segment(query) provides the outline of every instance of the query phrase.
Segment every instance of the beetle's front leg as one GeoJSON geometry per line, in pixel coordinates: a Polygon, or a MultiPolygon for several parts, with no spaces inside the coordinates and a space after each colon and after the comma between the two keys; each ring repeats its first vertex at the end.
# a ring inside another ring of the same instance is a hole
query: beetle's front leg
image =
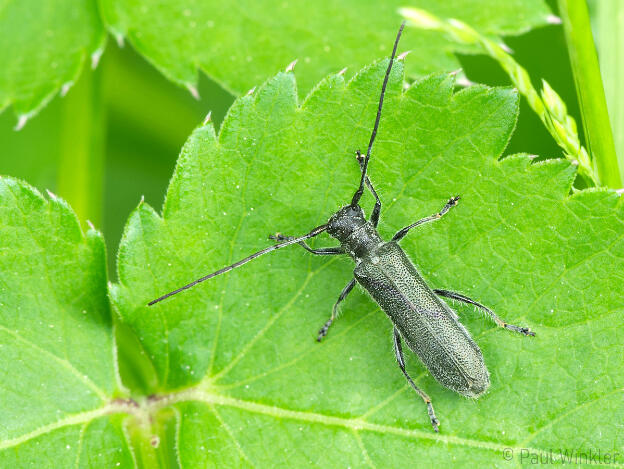
{"type": "Polygon", "coordinates": [[[356,283],[355,279],[351,279],[351,281],[345,286],[336,302],[333,307],[331,316],[329,320],[325,323],[318,333],[317,340],[319,342],[326,336],[330,327],[335,319],[337,315],[337,309],[339,305],[346,297],[352,290],[356,283]]]}
{"type": "Polygon", "coordinates": [[[461,196],[455,196],[450,198],[443,208],[437,213],[428,217],[421,219],[407,226],[400,230],[393,236],[392,240],[397,242],[407,235],[408,232],[413,228],[426,223],[440,219],[443,216],[453,207],[456,206],[461,196]]]}
{"type": "MultiPolygon", "coordinates": [[[[342,246],[332,247],[319,248],[315,249],[310,247],[304,240],[298,244],[305,248],[309,252],[316,255],[336,255],[345,254],[344,248],[342,246]]],[[[277,233],[277,234],[269,236],[269,239],[280,242],[290,240],[295,237],[282,235],[281,233],[277,233]]]]}

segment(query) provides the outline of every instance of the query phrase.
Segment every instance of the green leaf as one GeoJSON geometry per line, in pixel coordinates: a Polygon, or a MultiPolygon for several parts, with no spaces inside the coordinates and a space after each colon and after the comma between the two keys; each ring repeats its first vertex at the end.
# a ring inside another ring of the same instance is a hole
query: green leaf
{"type": "MultiPolygon", "coordinates": [[[[200,126],[185,143],[160,216],[142,202],[129,219],[118,257],[119,283],[112,286],[111,297],[120,316],[140,341],[155,376],[147,409],[164,419],[152,429],[172,445],[174,440],[181,467],[226,466],[398,466],[417,461],[423,465],[503,466],[503,450],[511,447],[518,463],[521,449],[617,452],[624,441],[614,423],[623,420],[622,323],[624,248],[624,208],[616,192],[591,190],[569,195],[576,168],[563,159],[533,164],[526,154],[501,158],[516,122],[519,96],[511,89],[476,86],[453,93],[453,76],[431,76],[402,91],[403,64],[394,66],[369,173],[384,203],[380,231],[387,240],[399,228],[439,210],[451,195],[462,194],[461,203],[442,219],[411,234],[401,243],[433,287],[460,291],[489,306],[510,323],[530,326],[538,335],[534,338],[521,337],[496,327],[467,307],[455,306],[482,350],[493,381],[489,393],[472,402],[438,385],[413,355],[408,355],[408,371],[431,397],[442,424],[440,434],[433,433],[423,403],[408,386],[395,363],[391,342],[391,325],[371,299],[358,289],[348,297],[327,339],[319,345],[314,339],[342,288],[351,279],[353,266],[349,259],[315,257],[296,246],[266,256],[149,308],[147,301],[269,245],[268,234],[299,235],[325,222],[336,209],[350,200],[360,175],[353,152],[364,149],[370,135],[386,60],[363,71],[347,84],[341,75],[330,75],[299,104],[294,75],[282,72],[251,95],[237,99],[216,136],[211,125],[200,126]]],[[[337,244],[324,234],[313,241],[316,247],[337,244]]],[[[363,205],[370,210],[372,200],[367,194],[363,205]]]]}
{"type": "MultiPolygon", "coordinates": [[[[518,34],[547,23],[550,11],[543,0],[517,0],[501,2],[453,0],[395,0],[383,2],[353,0],[346,2],[319,1],[311,3],[300,0],[275,3],[263,1],[238,2],[157,0],[146,2],[131,0],[100,0],[101,10],[110,31],[119,38],[127,37],[134,47],[170,79],[192,89],[196,88],[198,67],[234,95],[242,94],[297,59],[298,86],[306,94],[322,77],[347,67],[353,73],[377,57],[380,50],[385,51],[395,35],[401,20],[398,9],[405,6],[424,8],[439,16],[458,18],[471,24],[485,34],[508,35],[518,34]]],[[[452,71],[461,67],[452,51],[476,52],[477,48],[459,47],[439,33],[407,31],[402,42],[402,50],[412,49],[413,58],[408,65],[409,74],[421,75],[435,71],[452,71]]]]}
{"type": "Polygon", "coordinates": [[[2,367],[0,374],[0,467],[26,467],[37,461],[36,467],[84,467],[86,458],[90,467],[115,467],[115,463],[127,463],[130,456],[124,445],[120,417],[106,416],[122,406],[112,400],[116,387],[111,317],[106,292],[105,251],[102,236],[92,228],[84,235],[75,216],[66,203],[51,194],[48,201],[26,184],[10,178],[0,178],[0,360],[2,367]]]}
{"type": "Polygon", "coordinates": [[[17,126],[21,128],[25,124],[27,119],[39,110],[63,87],[69,88],[77,79],[84,64],[89,58],[96,63],[104,48],[106,33],[99,15],[96,0],[89,0],[78,2],[71,0],[29,0],[21,1],[1,0],[0,5],[0,86],[0,111],[11,104],[19,118],[17,126]]]}

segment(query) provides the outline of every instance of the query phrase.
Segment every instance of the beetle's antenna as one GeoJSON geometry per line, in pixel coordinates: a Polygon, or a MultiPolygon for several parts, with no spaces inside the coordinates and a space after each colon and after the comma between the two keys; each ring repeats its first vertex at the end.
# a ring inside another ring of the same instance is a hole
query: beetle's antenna
{"type": "Polygon", "coordinates": [[[369,143],[365,159],[362,168],[360,184],[358,189],[355,193],[352,200],[351,205],[353,207],[357,205],[363,193],[366,177],[367,168],[372,148],[377,132],[380,120],[384,97],[386,88],[396,53],[396,52],[401,35],[405,25],[405,20],[400,27],[395,40],[389,64],[388,65],[382,86],[375,123],[369,143]]]}
{"type": "Polygon", "coordinates": [[[315,228],[307,234],[299,237],[290,239],[281,243],[270,246],[251,255],[239,261],[198,279],[192,282],[149,302],[148,306],[153,305],[184,290],[191,288],[199,283],[222,274],[228,272],[249,262],[250,261],[267,253],[289,245],[298,243],[305,240],[316,236],[327,229],[327,225],[322,225],[315,228]]]}

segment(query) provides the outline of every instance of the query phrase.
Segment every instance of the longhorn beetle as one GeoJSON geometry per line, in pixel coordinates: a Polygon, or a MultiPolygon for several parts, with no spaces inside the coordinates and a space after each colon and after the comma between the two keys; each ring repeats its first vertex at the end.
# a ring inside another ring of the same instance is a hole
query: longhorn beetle
{"type": "Polygon", "coordinates": [[[484,394],[489,386],[489,375],[479,348],[463,325],[459,322],[457,314],[439,297],[447,298],[473,305],[491,317],[498,326],[529,336],[535,335],[530,329],[506,323],[487,307],[459,293],[429,287],[398,243],[413,228],[439,219],[458,203],[459,196],[451,197],[439,213],[418,220],[398,231],[389,242],[383,241],[377,231],[381,208],[381,201],[366,173],[380,120],[385,91],[395,57],[399,40],[405,24],[398,31],[383,82],[374,126],[365,157],[358,151],[357,156],[361,171],[359,185],[350,203],[333,214],[326,224],[316,227],[307,234],[296,237],[278,234],[268,237],[278,242],[241,260],[196,280],[150,302],[150,306],[206,280],[235,269],[262,255],[293,244],[298,244],[314,255],[350,255],[355,262],[354,276],[341,292],[328,320],[319,331],[317,338],[319,342],[325,337],[336,316],[338,306],[352,290],[357,282],[372,296],[393,323],[393,343],[397,362],[408,383],[425,402],[433,428],[437,433],[439,423],[428,395],[416,385],[406,371],[401,341],[405,341],[410,349],[417,355],[438,382],[461,395],[476,398],[484,394]],[[305,241],[325,231],[340,242],[340,247],[311,248],[305,241]],[[369,220],[365,219],[364,212],[358,203],[366,185],[376,201],[369,220]]]}

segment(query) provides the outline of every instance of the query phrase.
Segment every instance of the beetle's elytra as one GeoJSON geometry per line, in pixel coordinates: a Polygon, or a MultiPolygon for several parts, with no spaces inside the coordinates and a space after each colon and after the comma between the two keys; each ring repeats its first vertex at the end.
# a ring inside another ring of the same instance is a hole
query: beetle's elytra
{"type": "Polygon", "coordinates": [[[164,295],[150,302],[150,306],[208,279],[230,271],[266,253],[297,243],[315,255],[350,255],[355,262],[354,278],[345,286],[333,308],[330,318],[319,331],[317,340],[321,341],[328,331],[336,316],[337,308],[358,282],[371,295],[392,322],[394,350],[400,369],[411,386],[426,403],[432,426],[437,433],[439,423],[428,395],[417,387],[406,371],[401,343],[402,339],[420,359],[439,383],[464,396],[476,398],[485,393],[490,384],[488,372],[481,351],[463,325],[459,322],[457,314],[440,298],[445,297],[473,305],[485,312],[501,327],[529,336],[535,335],[530,329],[508,324],[486,307],[459,293],[430,288],[421,276],[415,266],[399,245],[400,240],[414,227],[439,219],[458,203],[459,196],[451,197],[440,212],[417,221],[398,231],[390,242],[383,241],[377,231],[381,207],[380,199],[367,175],[368,164],[379,124],[385,91],[404,24],[398,31],[382,86],[377,114],[366,155],[356,154],[361,168],[360,182],[351,202],[332,215],[328,222],[299,237],[277,235],[269,237],[279,242],[241,260],[164,295]],[[340,246],[312,249],[305,241],[325,231],[340,242],[340,246]],[[370,219],[366,219],[359,202],[366,186],[376,200],[370,219]]]}

